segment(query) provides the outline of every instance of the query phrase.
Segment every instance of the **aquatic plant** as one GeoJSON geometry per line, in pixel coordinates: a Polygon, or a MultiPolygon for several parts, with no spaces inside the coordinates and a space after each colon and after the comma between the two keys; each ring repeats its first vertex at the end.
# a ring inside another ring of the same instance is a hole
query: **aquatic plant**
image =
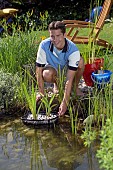
{"type": "Polygon", "coordinates": [[[78,113],[78,109],[75,114],[75,110],[73,109],[74,105],[72,101],[71,100],[68,106],[68,109],[70,117],[71,125],[72,134],[75,134],[76,136],[77,132],[77,125],[78,113]]]}
{"type": "Polygon", "coordinates": [[[21,85],[21,90],[20,88],[21,92],[22,93],[23,93],[25,97],[26,108],[27,106],[28,108],[28,110],[29,108],[32,114],[33,114],[33,118],[36,119],[37,118],[36,113],[36,92],[37,86],[34,86],[33,80],[32,83],[31,90],[28,90],[28,86],[25,86],[27,85],[23,82],[21,85]]]}
{"type": "Polygon", "coordinates": [[[56,80],[58,88],[58,97],[59,103],[61,103],[63,99],[64,95],[64,87],[66,79],[66,73],[65,75],[66,71],[66,68],[65,68],[61,71],[60,67],[58,67],[58,78],[56,80]]]}
{"type": "Polygon", "coordinates": [[[49,117],[52,111],[52,108],[56,106],[58,104],[54,104],[53,101],[56,95],[57,94],[51,94],[51,95],[49,98],[47,92],[44,96],[42,96],[40,105],[39,106],[37,113],[39,113],[42,106],[45,110],[46,112],[47,117],[48,115],[49,117]]]}

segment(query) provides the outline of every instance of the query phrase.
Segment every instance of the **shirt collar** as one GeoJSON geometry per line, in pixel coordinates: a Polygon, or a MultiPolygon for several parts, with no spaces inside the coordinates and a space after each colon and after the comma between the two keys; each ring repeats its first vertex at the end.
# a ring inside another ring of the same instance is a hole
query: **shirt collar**
{"type": "MultiPolygon", "coordinates": [[[[62,51],[62,53],[65,53],[67,51],[68,45],[66,38],[65,39],[65,45],[62,51]]],[[[50,47],[49,48],[51,52],[53,52],[53,48],[54,46],[52,42],[50,42],[50,47]]]]}

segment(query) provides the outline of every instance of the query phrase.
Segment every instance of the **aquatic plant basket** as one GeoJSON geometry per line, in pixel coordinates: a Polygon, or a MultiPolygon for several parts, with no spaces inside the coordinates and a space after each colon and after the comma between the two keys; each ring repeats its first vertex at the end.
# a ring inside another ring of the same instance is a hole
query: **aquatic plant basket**
{"type": "Polygon", "coordinates": [[[103,73],[99,73],[99,75],[97,72],[93,72],[91,76],[91,77],[93,81],[99,88],[104,87],[111,82],[110,81],[110,80],[112,72],[108,70],[103,70],[103,73]]]}
{"type": "Polygon", "coordinates": [[[36,119],[33,118],[33,116],[29,110],[23,117],[21,117],[22,122],[26,125],[38,126],[43,125],[53,125],[58,122],[58,116],[57,112],[53,112],[49,115],[51,116],[47,116],[45,112],[41,112],[36,115],[36,119]]]}

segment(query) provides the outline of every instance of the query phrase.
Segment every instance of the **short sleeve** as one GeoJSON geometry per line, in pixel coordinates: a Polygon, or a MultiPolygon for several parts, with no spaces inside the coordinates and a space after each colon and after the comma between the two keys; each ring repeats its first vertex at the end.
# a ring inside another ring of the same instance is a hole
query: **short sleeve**
{"type": "Polygon", "coordinates": [[[79,64],[80,58],[80,52],[78,51],[73,52],[69,57],[68,59],[69,61],[69,65],[68,63],[69,68],[73,68],[77,69],[79,64]]]}
{"type": "Polygon", "coordinates": [[[46,54],[44,50],[42,48],[40,44],[37,54],[36,64],[37,63],[38,64],[42,64],[40,65],[46,64],[46,54]]]}

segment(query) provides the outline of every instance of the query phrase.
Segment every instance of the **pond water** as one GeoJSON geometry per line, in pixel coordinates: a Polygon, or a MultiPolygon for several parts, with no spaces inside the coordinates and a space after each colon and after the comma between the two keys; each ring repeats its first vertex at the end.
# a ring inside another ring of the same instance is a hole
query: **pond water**
{"type": "Polygon", "coordinates": [[[7,117],[6,120],[2,120],[0,123],[0,170],[100,170],[98,162],[96,158],[96,151],[98,147],[98,141],[95,142],[89,149],[84,147],[83,142],[80,138],[78,134],[76,137],[72,135],[69,123],[59,123],[56,127],[52,128],[42,127],[34,129],[23,124],[20,118],[11,119],[7,117]]]}

